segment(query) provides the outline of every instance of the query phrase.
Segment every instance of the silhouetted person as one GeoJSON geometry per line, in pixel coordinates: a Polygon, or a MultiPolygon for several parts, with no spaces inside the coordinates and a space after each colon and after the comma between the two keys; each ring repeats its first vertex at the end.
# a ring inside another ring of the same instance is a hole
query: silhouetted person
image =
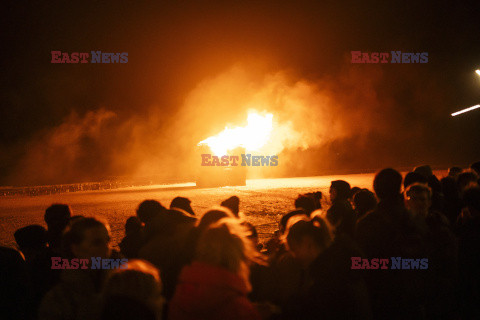
{"type": "Polygon", "coordinates": [[[14,236],[16,242],[20,250],[24,254],[26,262],[31,262],[38,254],[47,249],[47,233],[46,229],[42,226],[38,225],[30,225],[19,229],[15,231],[14,236]]]}
{"type": "Polygon", "coordinates": [[[151,222],[153,218],[166,211],[166,208],[159,203],[158,201],[154,200],[145,200],[138,206],[137,211],[137,216],[141,222],[145,224],[146,227],[150,222],[151,222]]]}
{"type": "Polygon", "coordinates": [[[479,186],[478,181],[479,177],[475,171],[467,171],[458,175],[456,182],[457,182],[457,189],[460,197],[463,198],[463,194],[465,190],[471,187],[475,187],[479,186]]]}
{"type": "Polygon", "coordinates": [[[51,257],[56,255],[51,249],[47,247],[47,231],[43,226],[37,225],[30,225],[19,229],[13,234],[20,250],[24,255],[26,262],[27,279],[30,289],[23,294],[28,297],[29,301],[27,310],[29,317],[34,318],[36,317],[38,306],[45,293],[53,287],[59,281],[60,271],[51,269],[51,257]]]}
{"type": "Polygon", "coordinates": [[[360,219],[366,214],[371,211],[375,209],[377,205],[377,200],[374,193],[367,189],[361,189],[355,194],[353,199],[354,207],[355,212],[357,217],[357,220],[360,219]]]}
{"type": "Polygon", "coordinates": [[[299,195],[295,201],[294,204],[296,209],[300,209],[304,210],[307,215],[310,215],[310,213],[317,209],[315,204],[315,200],[312,196],[304,195],[299,195]]]}
{"type": "Polygon", "coordinates": [[[420,174],[426,178],[427,178],[433,175],[433,172],[430,166],[431,165],[422,165],[414,168],[413,172],[420,174]]]}
{"type": "Polygon", "coordinates": [[[450,175],[440,180],[445,200],[445,204],[443,212],[448,219],[452,228],[452,230],[455,225],[458,217],[462,208],[461,200],[459,194],[457,187],[456,179],[450,175]]]}
{"type": "Polygon", "coordinates": [[[303,209],[299,209],[287,213],[282,216],[278,224],[278,230],[275,231],[271,239],[268,240],[266,244],[267,254],[271,256],[276,256],[280,250],[280,255],[286,251],[283,241],[281,238],[285,231],[287,226],[288,220],[292,217],[298,215],[308,215],[303,209]]]}
{"type": "Polygon", "coordinates": [[[68,224],[69,220],[71,216],[71,211],[68,205],[62,204],[54,204],[49,207],[45,210],[44,220],[48,227],[47,234],[47,238],[49,245],[49,247],[58,252],[60,252],[61,248],[61,243],[62,233],[68,224]]]}
{"type": "Polygon", "coordinates": [[[170,205],[170,209],[174,209],[176,208],[181,209],[194,216],[196,215],[191,207],[191,200],[187,198],[181,197],[177,197],[173,199],[170,205]]]}
{"type": "Polygon", "coordinates": [[[461,281],[461,297],[463,316],[466,319],[476,319],[480,318],[480,225],[480,187],[469,188],[464,191],[463,198],[464,207],[462,211],[464,218],[458,229],[459,243],[459,258],[461,281]]]}
{"type": "Polygon", "coordinates": [[[248,299],[247,294],[251,290],[249,278],[249,262],[258,260],[260,255],[246,236],[246,231],[237,218],[224,218],[215,223],[202,232],[199,239],[193,263],[183,268],[175,294],[169,305],[169,313],[168,318],[172,320],[187,319],[229,319],[248,320],[261,319],[260,314],[248,299]]]}
{"type": "Polygon", "coordinates": [[[146,319],[158,320],[162,319],[164,303],[164,299],[162,295],[162,285],[159,270],[146,261],[140,260],[129,260],[124,268],[114,270],[109,274],[102,291],[103,302],[101,319],[109,320],[110,319],[131,319],[148,320],[146,319]]]}
{"type": "Polygon", "coordinates": [[[67,258],[71,259],[75,258],[88,260],[87,268],[69,269],[62,270],[61,281],[47,293],[42,302],[39,309],[39,320],[66,319],[96,319],[100,314],[100,292],[103,281],[108,270],[98,269],[91,269],[91,258],[94,257],[105,259],[110,257],[112,252],[110,245],[110,230],[107,224],[95,218],[83,218],[75,221],[72,225],[68,226],[62,238],[62,247],[67,258]]]}
{"type": "Polygon", "coordinates": [[[403,184],[405,189],[410,185],[414,183],[422,183],[426,184],[428,183],[428,179],[424,176],[421,174],[417,172],[410,172],[406,174],[403,184]]]}
{"type": "Polygon", "coordinates": [[[269,263],[267,267],[262,268],[262,276],[254,278],[252,282],[253,288],[252,295],[252,299],[256,301],[270,301],[275,304],[280,305],[286,304],[297,292],[302,283],[303,272],[300,264],[287,249],[283,240],[285,235],[286,230],[290,220],[298,216],[307,217],[305,210],[296,210],[283,215],[279,222],[279,228],[274,234],[272,238],[267,241],[266,245],[269,263]]]}
{"type": "Polygon", "coordinates": [[[130,259],[137,258],[139,251],[143,245],[145,240],[141,221],[135,216],[132,216],[127,219],[125,226],[125,236],[122,240],[119,245],[121,252],[126,258],[130,259]]]}
{"type": "Polygon", "coordinates": [[[448,171],[448,176],[454,179],[456,179],[459,174],[463,172],[463,169],[459,167],[455,166],[451,167],[450,167],[448,171]]]}
{"type": "Polygon", "coordinates": [[[480,161],[476,161],[478,162],[472,163],[470,167],[473,172],[474,170],[479,177],[480,175],[480,161]]]}
{"type": "Polygon", "coordinates": [[[236,196],[232,196],[221,203],[221,206],[228,208],[236,217],[239,217],[239,203],[240,201],[238,197],[236,196]]]}
{"type": "Polygon", "coordinates": [[[147,241],[141,249],[139,253],[139,258],[144,259],[154,264],[160,270],[164,287],[164,295],[167,300],[170,299],[173,294],[181,268],[188,259],[188,254],[184,251],[188,237],[195,225],[197,219],[183,211],[170,209],[160,213],[152,219],[147,227],[147,241]]]}
{"type": "Polygon", "coordinates": [[[348,199],[351,192],[350,185],[345,181],[341,180],[331,181],[330,192],[330,197],[332,204],[327,213],[327,218],[332,225],[334,226],[336,235],[337,234],[345,233],[351,237],[353,237],[356,219],[354,211],[348,199]]]}
{"type": "Polygon", "coordinates": [[[356,186],[354,187],[352,187],[350,191],[350,194],[348,198],[349,201],[353,208],[354,204],[353,201],[355,194],[359,192],[362,189],[356,186]]]}
{"type": "MultiPolygon", "coordinates": [[[[374,178],[374,190],[379,201],[377,208],[366,215],[357,224],[356,237],[357,241],[367,258],[391,259],[391,257],[426,258],[426,250],[421,233],[404,205],[403,198],[401,193],[402,177],[398,171],[390,168],[379,171],[374,178]]],[[[422,274],[410,272],[389,270],[388,272],[378,272],[378,270],[365,270],[368,284],[371,293],[373,314],[376,319],[415,319],[421,317],[425,292],[425,281],[422,274]]]]}
{"type": "Polygon", "coordinates": [[[367,287],[361,272],[351,271],[351,257],[356,257],[362,255],[349,236],[340,234],[334,237],[332,228],[326,219],[317,214],[312,220],[301,216],[294,216],[288,224],[286,239],[289,249],[297,261],[301,264],[305,271],[305,275],[302,288],[297,295],[293,297],[283,309],[283,319],[367,319],[371,318],[371,313],[367,287]]]}
{"type": "Polygon", "coordinates": [[[435,319],[443,318],[448,319],[453,319],[458,318],[458,304],[456,291],[458,282],[457,267],[457,241],[450,228],[448,219],[441,213],[432,209],[432,191],[428,185],[418,183],[414,183],[407,188],[405,192],[405,200],[406,206],[420,230],[426,242],[427,255],[429,263],[429,267],[427,272],[428,288],[428,292],[426,302],[426,309],[428,318],[435,319]]]}
{"type": "Polygon", "coordinates": [[[232,218],[236,217],[228,208],[224,207],[220,207],[218,208],[214,208],[206,212],[196,223],[195,227],[190,230],[187,236],[183,250],[185,253],[186,259],[185,264],[191,263],[194,257],[197,244],[199,238],[201,233],[211,225],[223,218],[232,218]]]}
{"type": "Polygon", "coordinates": [[[316,191],[314,192],[306,193],[305,195],[312,198],[314,200],[315,208],[316,209],[322,209],[322,202],[321,202],[323,197],[323,193],[320,191],[316,191]]]}
{"type": "Polygon", "coordinates": [[[14,249],[0,246],[0,319],[10,320],[23,319],[30,319],[30,314],[28,313],[29,301],[28,291],[29,287],[27,271],[25,261],[21,253],[14,249]]]}
{"type": "MultiPolygon", "coordinates": [[[[423,165],[415,168],[413,172],[422,175],[427,181],[428,186],[432,189],[432,208],[437,211],[442,212],[444,208],[445,204],[444,196],[443,195],[440,181],[438,179],[433,173],[432,168],[428,165],[423,165]]],[[[411,181],[414,182],[423,182],[421,181],[411,181]]],[[[405,188],[408,186],[406,184],[405,188]]]]}

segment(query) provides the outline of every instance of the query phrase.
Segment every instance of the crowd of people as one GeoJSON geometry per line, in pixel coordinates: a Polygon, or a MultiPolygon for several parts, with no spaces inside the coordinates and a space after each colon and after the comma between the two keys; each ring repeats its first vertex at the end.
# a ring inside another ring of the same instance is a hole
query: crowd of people
{"type": "Polygon", "coordinates": [[[1,294],[0,319],[61,319],[374,319],[480,319],[480,161],[466,169],[451,167],[447,176],[439,180],[428,165],[417,167],[403,177],[398,171],[388,168],[377,173],[374,179],[373,191],[352,186],[344,180],[332,181],[328,197],[319,192],[300,195],[279,221],[278,228],[267,242],[260,244],[255,227],[244,219],[238,197],[232,196],[199,217],[194,211],[188,198],[174,198],[169,208],[154,200],[146,200],[139,204],[135,215],[126,220],[124,237],[119,245],[120,250],[112,250],[108,223],[98,218],[73,215],[68,205],[52,204],[43,215],[47,226],[31,225],[16,230],[14,236],[19,250],[0,246],[1,294]],[[372,261],[396,258],[428,260],[427,268],[382,268],[372,261]],[[93,268],[92,258],[126,262],[114,268],[93,268]],[[352,268],[353,258],[362,260],[361,268],[352,268]],[[52,258],[60,260],[59,268],[52,268],[52,258]],[[83,267],[77,261],[88,261],[83,267]]]}

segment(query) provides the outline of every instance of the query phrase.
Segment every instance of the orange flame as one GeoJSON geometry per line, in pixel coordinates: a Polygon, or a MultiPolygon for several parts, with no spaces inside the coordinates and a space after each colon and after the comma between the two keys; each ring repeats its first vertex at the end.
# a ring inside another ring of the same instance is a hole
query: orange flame
{"type": "Polygon", "coordinates": [[[273,127],[273,114],[268,113],[263,116],[255,111],[251,111],[248,115],[247,120],[247,125],[243,127],[228,128],[227,125],[224,130],[218,134],[210,137],[200,142],[198,145],[204,144],[208,145],[214,154],[218,156],[226,155],[228,150],[231,150],[238,147],[244,147],[246,151],[257,151],[263,147],[269,140],[273,127]]]}

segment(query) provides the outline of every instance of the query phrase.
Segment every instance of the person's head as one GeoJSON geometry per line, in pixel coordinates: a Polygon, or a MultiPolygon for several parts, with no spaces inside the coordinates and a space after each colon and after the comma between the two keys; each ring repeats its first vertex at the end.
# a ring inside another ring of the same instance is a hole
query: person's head
{"type": "Polygon", "coordinates": [[[141,231],[142,229],[142,222],[135,216],[131,216],[126,220],[125,227],[125,233],[128,234],[136,233],[141,231]]]}
{"type": "Polygon", "coordinates": [[[302,209],[298,210],[295,210],[283,215],[279,222],[279,228],[280,234],[284,234],[287,228],[287,226],[289,219],[293,217],[298,215],[307,216],[307,213],[302,209]]]}
{"type": "Polygon", "coordinates": [[[181,209],[190,214],[194,216],[196,215],[190,205],[191,203],[190,199],[182,197],[177,197],[173,199],[170,205],[170,209],[181,209]]]}
{"type": "Polygon", "coordinates": [[[69,220],[71,216],[71,211],[69,206],[64,204],[53,204],[45,210],[44,219],[48,227],[49,232],[57,233],[61,234],[61,233],[65,228],[68,224],[69,220]]]}
{"type": "Polygon", "coordinates": [[[433,173],[433,172],[430,166],[431,165],[421,165],[423,166],[418,166],[414,168],[413,172],[420,174],[426,178],[427,179],[434,174],[433,173]]]}
{"type": "Polygon", "coordinates": [[[197,221],[197,229],[201,232],[206,229],[211,225],[223,218],[236,218],[230,210],[225,207],[215,207],[206,212],[201,218],[201,219],[197,221]]]}
{"type": "Polygon", "coordinates": [[[377,173],[374,179],[374,190],[378,198],[382,200],[394,199],[399,197],[401,191],[402,177],[400,173],[394,169],[390,168],[386,168],[377,173]]]}
{"type": "Polygon", "coordinates": [[[362,189],[356,186],[354,187],[352,187],[350,191],[349,198],[350,201],[353,202],[353,199],[356,193],[357,193],[362,189]]]}
{"type": "Polygon", "coordinates": [[[110,228],[108,224],[92,217],[78,219],[65,229],[62,240],[62,246],[67,257],[73,257],[83,259],[89,259],[93,257],[109,258],[111,251],[110,244],[110,228]]]}
{"type": "Polygon", "coordinates": [[[144,200],[138,207],[136,212],[138,217],[142,223],[146,224],[150,223],[153,219],[155,217],[163,213],[166,209],[166,208],[161,205],[158,201],[154,200],[144,200]]]}
{"type": "Polygon", "coordinates": [[[463,169],[459,167],[455,166],[451,167],[450,167],[448,171],[448,176],[449,176],[455,179],[459,174],[463,172],[463,169]]]}
{"type": "Polygon", "coordinates": [[[430,188],[431,188],[432,192],[432,193],[437,194],[442,193],[442,186],[440,182],[436,176],[435,175],[431,175],[427,180],[428,180],[427,183],[430,188]]]}
{"type": "Polygon", "coordinates": [[[319,215],[315,215],[314,219],[303,216],[296,216],[291,218],[288,222],[285,240],[289,250],[292,254],[305,268],[309,266],[323,251],[329,247],[333,240],[333,233],[332,228],[327,219],[319,215]]]}
{"type": "Polygon", "coordinates": [[[224,218],[211,225],[201,233],[197,244],[195,260],[201,262],[218,267],[223,268],[242,277],[249,287],[249,268],[248,266],[250,262],[262,262],[261,256],[250,239],[248,237],[249,233],[245,226],[237,218],[224,218]]]}
{"type": "Polygon", "coordinates": [[[318,209],[322,209],[322,204],[321,202],[323,197],[323,193],[320,191],[316,191],[314,192],[306,193],[305,195],[310,197],[313,198],[315,204],[315,208],[318,209]]]}
{"type": "Polygon", "coordinates": [[[342,200],[346,200],[349,198],[351,190],[350,185],[349,183],[343,180],[336,180],[331,182],[330,190],[330,198],[333,203],[333,201],[342,200]]]}
{"type": "Polygon", "coordinates": [[[296,209],[304,210],[308,215],[316,209],[315,203],[315,199],[313,197],[306,195],[299,195],[297,199],[295,200],[294,204],[296,209]]]}
{"type": "Polygon", "coordinates": [[[464,191],[468,188],[478,186],[478,175],[473,171],[467,171],[458,175],[457,180],[457,188],[460,195],[462,195],[464,191]]]}
{"type": "Polygon", "coordinates": [[[475,187],[467,188],[463,194],[463,206],[467,208],[472,216],[480,216],[480,187],[476,186],[478,187],[475,187]]]}
{"type": "Polygon", "coordinates": [[[372,210],[374,210],[377,204],[377,200],[374,193],[367,189],[361,189],[361,190],[357,192],[354,196],[353,201],[355,210],[358,215],[362,215],[372,210]]]}
{"type": "Polygon", "coordinates": [[[476,174],[480,176],[480,161],[478,161],[470,165],[471,170],[476,172],[476,174]]]}
{"type": "Polygon", "coordinates": [[[195,216],[193,216],[181,209],[175,209],[170,209],[163,211],[155,216],[149,223],[145,225],[144,233],[147,241],[156,236],[165,237],[171,236],[175,234],[185,227],[186,228],[193,227],[197,220],[195,216]]]}
{"type": "Polygon", "coordinates": [[[114,269],[109,275],[104,285],[102,293],[104,301],[103,315],[110,314],[115,314],[119,311],[123,310],[127,312],[132,309],[137,310],[143,315],[147,315],[151,313],[155,315],[161,315],[163,307],[164,300],[162,296],[162,285],[159,270],[149,262],[142,260],[131,260],[126,263],[126,268],[114,269]],[[115,303],[122,300],[124,304],[115,303]]]}
{"type": "Polygon", "coordinates": [[[431,201],[432,193],[431,189],[428,185],[419,183],[414,183],[408,187],[405,191],[405,203],[407,208],[415,215],[426,216],[431,205],[431,201]]]}
{"type": "Polygon", "coordinates": [[[221,206],[228,208],[236,217],[239,217],[239,199],[237,196],[233,196],[225,200],[221,203],[221,206]]]}
{"type": "Polygon", "coordinates": [[[38,251],[47,247],[47,239],[46,230],[43,226],[37,225],[30,225],[19,229],[15,231],[14,236],[16,242],[20,250],[24,252],[29,250],[34,251],[38,251]]]}
{"type": "Polygon", "coordinates": [[[407,173],[404,179],[403,186],[404,184],[404,189],[405,189],[410,185],[414,183],[422,183],[426,184],[428,181],[428,179],[419,173],[417,172],[410,172],[408,173],[407,173]]]}

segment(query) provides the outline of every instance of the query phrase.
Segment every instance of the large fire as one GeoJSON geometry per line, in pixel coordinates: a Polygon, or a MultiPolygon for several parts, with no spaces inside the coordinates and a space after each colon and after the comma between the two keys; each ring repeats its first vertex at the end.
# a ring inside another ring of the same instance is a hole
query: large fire
{"type": "Polygon", "coordinates": [[[228,150],[234,149],[238,147],[244,147],[246,151],[258,151],[269,141],[273,127],[273,114],[269,113],[262,115],[255,111],[250,111],[247,120],[247,125],[243,127],[228,128],[227,125],[224,130],[218,134],[210,137],[200,142],[198,145],[207,144],[214,154],[218,156],[226,155],[228,150]]]}

